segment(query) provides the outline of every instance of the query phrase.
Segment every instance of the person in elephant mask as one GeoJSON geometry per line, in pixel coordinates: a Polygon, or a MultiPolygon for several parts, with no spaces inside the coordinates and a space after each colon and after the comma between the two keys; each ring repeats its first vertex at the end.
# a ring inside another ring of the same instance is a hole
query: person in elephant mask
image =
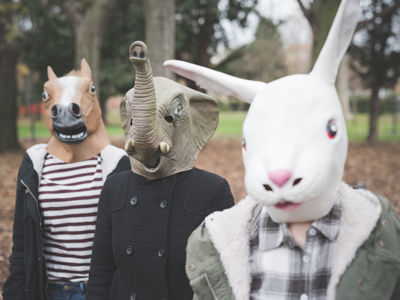
{"type": "Polygon", "coordinates": [[[234,202],[229,185],[226,180],[216,175],[193,167],[193,163],[202,148],[214,133],[218,123],[219,110],[217,102],[211,97],[188,88],[166,78],[153,76],[146,45],[139,41],[133,43],[130,48],[130,58],[136,69],[135,87],[129,91],[121,105],[121,121],[126,137],[125,149],[131,158],[132,171],[124,172],[111,177],[106,182],[101,194],[88,287],[87,299],[189,299],[194,296],[185,273],[185,248],[189,235],[204,219],[210,213],[232,207],[234,202]]]}
{"type": "Polygon", "coordinates": [[[83,58],[80,72],[73,71],[66,76],[58,78],[50,67],[48,67],[48,81],[44,84],[43,99],[45,122],[52,136],[48,144],[38,144],[28,149],[20,168],[18,176],[13,234],[13,246],[10,258],[10,275],[2,288],[4,300],[21,299],[55,300],[66,299],[85,299],[85,284],[88,278],[99,197],[103,184],[108,175],[113,174],[130,169],[128,157],[124,151],[111,145],[102,119],[100,106],[96,96],[96,91],[91,76],[91,69],[83,58]]]}

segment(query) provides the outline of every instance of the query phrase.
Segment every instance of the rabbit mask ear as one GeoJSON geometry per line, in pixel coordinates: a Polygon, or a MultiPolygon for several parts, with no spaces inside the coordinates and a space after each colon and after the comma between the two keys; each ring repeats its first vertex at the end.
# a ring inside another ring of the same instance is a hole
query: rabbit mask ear
{"type": "Polygon", "coordinates": [[[330,84],[334,84],[337,76],[339,65],[352,39],[356,26],[361,15],[360,0],[342,0],[326,41],[310,75],[316,76],[330,84]]]}
{"type": "Polygon", "coordinates": [[[214,91],[227,96],[234,96],[250,104],[258,92],[264,88],[266,84],[262,82],[246,80],[235,77],[213,70],[182,61],[174,60],[169,60],[164,62],[164,66],[171,71],[184,77],[194,81],[201,87],[205,89],[214,91]]]}

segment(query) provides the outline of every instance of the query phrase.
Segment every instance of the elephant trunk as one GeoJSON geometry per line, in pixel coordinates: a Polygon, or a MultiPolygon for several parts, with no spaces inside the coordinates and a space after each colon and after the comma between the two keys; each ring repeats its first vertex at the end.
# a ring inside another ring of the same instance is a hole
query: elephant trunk
{"type": "Polygon", "coordinates": [[[155,167],[158,162],[158,155],[157,151],[159,146],[158,141],[157,119],[156,115],[157,109],[155,88],[153,79],[153,75],[146,45],[142,42],[138,41],[133,43],[130,47],[130,59],[136,70],[136,76],[132,102],[131,101],[130,108],[132,119],[130,122],[133,134],[132,141],[128,140],[128,146],[133,147],[136,153],[135,157],[149,168],[155,167]]]}

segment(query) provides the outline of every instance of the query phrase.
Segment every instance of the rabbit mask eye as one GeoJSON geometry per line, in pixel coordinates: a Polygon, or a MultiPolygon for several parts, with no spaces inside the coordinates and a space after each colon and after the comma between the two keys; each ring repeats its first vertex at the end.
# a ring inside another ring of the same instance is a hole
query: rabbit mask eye
{"type": "Polygon", "coordinates": [[[327,125],[327,133],[329,138],[332,139],[336,136],[338,129],[335,121],[334,120],[330,120],[327,125]]]}
{"type": "Polygon", "coordinates": [[[244,138],[243,137],[242,143],[243,149],[246,150],[246,142],[244,138]]]}

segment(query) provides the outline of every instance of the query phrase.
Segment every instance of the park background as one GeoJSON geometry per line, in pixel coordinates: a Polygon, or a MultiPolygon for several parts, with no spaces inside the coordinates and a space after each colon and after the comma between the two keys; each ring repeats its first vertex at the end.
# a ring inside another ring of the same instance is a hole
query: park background
{"type": "MultiPolygon", "coordinates": [[[[128,58],[128,48],[133,41],[142,40],[147,43],[154,76],[165,76],[198,90],[193,82],[175,76],[161,66],[164,60],[173,58],[191,62],[243,78],[268,82],[286,75],[309,72],[321,49],[341,0],[1,0],[0,6],[0,294],[8,272],[12,241],[12,231],[17,173],[26,148],[37,143],[46,143],[51,135],[44,124],[41,94],[47,77],[47,66],[51,65],[58,77],[78,68],[83,56],[90,64],[107,131],[114,145],[122,147],[124,138],[119,122],[119,103],[127,91],[134,86],[134,69],[128,58]]],[[[336,85],[346,119],[349,138],[349,152],[345,168],[344,182],[369,189],[389,198],[400,213],[400,126],[397,119],[400,108],[400,0],[361,0],[363,13],[350,48],[341,64],[336,85]]],[[[215,135],[200,154],[194,166],[219,174],[228,180],[236,201],[246,196],[243,181],[244,172],[241,155],[241,137],[242,127],[249,105],[234,98],[213,94],[220,104],[220,122],[215,135]]]]}

